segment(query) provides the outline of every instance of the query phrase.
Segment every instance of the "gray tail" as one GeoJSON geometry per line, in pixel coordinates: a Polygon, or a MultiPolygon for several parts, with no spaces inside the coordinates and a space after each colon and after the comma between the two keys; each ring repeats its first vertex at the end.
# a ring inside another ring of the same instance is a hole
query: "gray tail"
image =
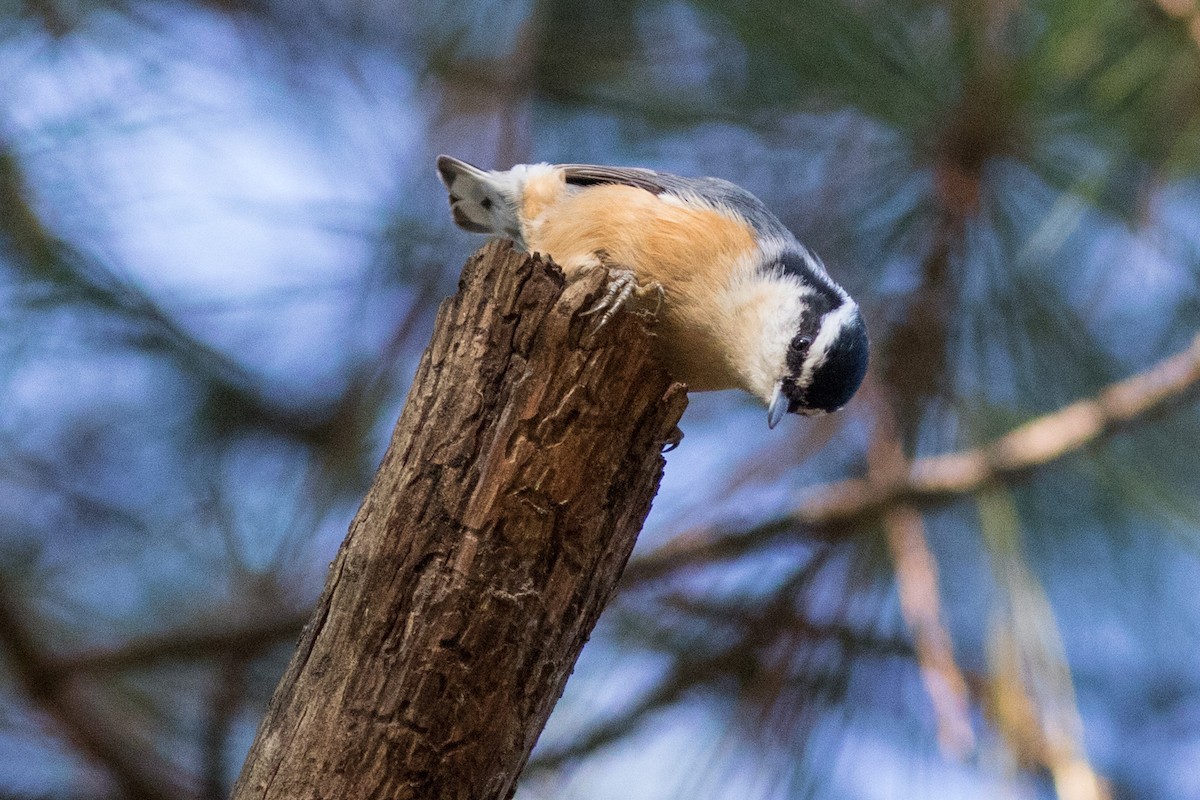
{"type": "Polygon", "coordinates": [[[517,209],[517,186],[508,172],[489,172],[447,155],[440,155],[436,161],[440,179],[447,189],[454,223],[467,231],[511,237],[523,246],[517,209]]]}

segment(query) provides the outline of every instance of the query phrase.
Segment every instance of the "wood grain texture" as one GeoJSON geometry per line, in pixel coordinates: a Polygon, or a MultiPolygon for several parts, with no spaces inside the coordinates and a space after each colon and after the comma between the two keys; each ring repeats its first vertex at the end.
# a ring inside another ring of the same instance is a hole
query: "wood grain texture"
{"type": "Polygon", "coordinates": [[[468,261],[457,294],[444,303],[383,462],[329,573],[326,588],[267,712],[233,794],[233,798],[511,798],[516,780],[599,614],[612,594],[658,486],[663,466],[661,452],[686,404],[684,386],[673,383],[651,354],[651,334],[639,318],[621,313],[598,337],[587,337],[589,319],[577,316],[599,293],[604,278],[599,271],[567,286],[555,266],[493,242],[468,261]]]}

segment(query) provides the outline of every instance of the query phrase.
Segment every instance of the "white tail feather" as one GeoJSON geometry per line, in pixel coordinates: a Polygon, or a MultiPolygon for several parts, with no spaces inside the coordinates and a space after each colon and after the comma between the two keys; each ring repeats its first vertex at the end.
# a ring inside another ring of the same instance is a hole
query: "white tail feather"
{"type": "Polygon", "coordinates": [[[466,162],[441,154],[437,160],[437,168],[442,182],[448,190],[453,219],[458,226],[471,232],[492,234],[511,238],[524,247],[518,213],[519,189],[510,172],[485,171],[466,162]]]}

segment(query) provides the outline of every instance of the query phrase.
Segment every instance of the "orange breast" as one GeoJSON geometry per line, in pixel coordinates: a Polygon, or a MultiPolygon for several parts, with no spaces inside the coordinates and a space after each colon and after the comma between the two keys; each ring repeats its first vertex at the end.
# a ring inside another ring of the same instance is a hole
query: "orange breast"
{"type": "Polygon", "coordinates": [[[728,362],[721,334],[727,312],[717,301],[737,271],[746,269],[757,244],[748,225],[719,211],[663,199],[647,191],[623,185],[602,185],[569,192],[559,179],[555,187],[548,178],[527,185],[523,205],[526,241],[532,251],[547,253],[570,275],[595,261],[595,253],[604,251],[608,265],[630,268],[644,285],[658,281],[665,289],[665,300],[658,331],[664,360],[677,377],[696,390],[730,388],[738,381],[728,362]]]}

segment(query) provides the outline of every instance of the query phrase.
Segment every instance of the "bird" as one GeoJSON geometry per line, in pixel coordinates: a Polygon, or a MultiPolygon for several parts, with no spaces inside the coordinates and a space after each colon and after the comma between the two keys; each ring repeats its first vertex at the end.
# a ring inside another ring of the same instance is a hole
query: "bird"
{"type": "Polygon", "coordinates": [[[811,417],[839,410],[854,396],[867,372],[870,342],[860,308],[813,254],[753,194],[731,182],[711,177],[688,178],[644,168],[575,164],[520,164],[505,170],[487,170],[443,154],[436,159],[438,174],[448,193],[453,221],[463,230],[511,239],[523,251],[546,254],[570,280],[599,267],[608,270],[607,290],[586,314],[595,314],[600,328],[621,308],[653,306],[657,313],[655,347],[668,371],[692,391],[742,389],[766,404],[768,427],[775,428],[786,412],[811,417]]]}

